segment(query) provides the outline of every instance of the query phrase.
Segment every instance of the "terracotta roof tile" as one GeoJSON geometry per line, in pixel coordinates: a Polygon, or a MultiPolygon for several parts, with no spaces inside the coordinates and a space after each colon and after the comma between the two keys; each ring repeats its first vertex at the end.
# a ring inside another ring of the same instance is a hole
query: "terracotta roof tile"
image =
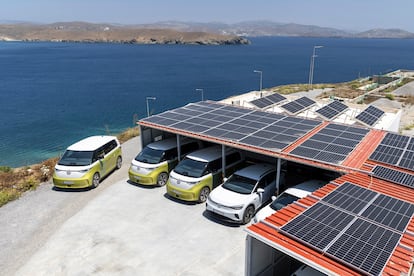
{"type": "MultiPolygon", "coordinates": [[[[296,241],[280,232],[277,229],[301,213],[306,208],[296,208],[294,203],[288,206],[288,208],[284,208],[265,219],[265,222],[260,222],[247,228],[251,231],[258,234],[267,233],[264,237],[270,240],[274,243],[290,250],[314,262],[315,257],[319,260],[318,264],[334,273],[341,275],[345,275],[350,272],[348,267],[333,259],[331,259],[325,255],[296,241]],[[265,224],[274,225],[275,229],[265,224]]],[[[321,198],[326,195],[337,187],[334,183],[341,185],[346,182],[350,182],[357,185],[403,200],[407,201],[414,204],[414,192],[412,189],[377,179],[363,173],[351,173],[340,177],[316,191],[312,195],[300,200],[301,205],[312,206],[307,203],[314,203],[318,202],[317,198],[321,198]]],[[[414,218],[412,218],[407,227],[407,231],[403,233],[402,238],[390,257],[384,268],[383,275],[399,275],[408,273],[414,261],[414,218]]],[[[353,275],[358,275],[358,272],[352,270],[353,275]]]]}

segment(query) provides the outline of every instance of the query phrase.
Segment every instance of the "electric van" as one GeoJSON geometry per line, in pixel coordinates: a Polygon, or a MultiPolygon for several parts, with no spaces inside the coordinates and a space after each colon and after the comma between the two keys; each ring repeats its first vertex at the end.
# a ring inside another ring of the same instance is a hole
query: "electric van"
{"type": "MultiPolygon", "coordinates": [[[[149,144],[141,150],[141,151],[132,162],[129,171],[129,180],[135,183],[146,185],[151,185],[164,186],[167,182],[169,172],[178,164],[178,147],[176,138],[168,138],[168,139],[157,141],[149,144]]],[[[191,152],[201,148],[201,142],[189,139],[184,139],[180,144],[180,155],[184,156],[191,152]]]]}
{"type": "MultiPolygon", "coordinates": [[[[188,155],[170,172],[170,176],[166,186],[168,195],[186,201],[193,201],[204,202],[208,199],[209,192],[223,182],[223,173],[222,165],[223,161],[222,156],[222,146],[213,146],[196,151],[188,155]]],[[[225,174],[231,174],[243,165],[244,161],[244,157],[242,153],[234,149],[226,148],[225,153],[225,174]]]]}
{"type": "Polygon", "coordinates": [[[115,169],[119,169],[122,165],[122,155],[121,146],[117,138],[113,136],[91,136],[80,141],[68,147],[55,167],[53,178],[53,183],[56,188],[84,188],[89,187],[96,188],[100,183],[101,179],[107,175],[115,169]]]}

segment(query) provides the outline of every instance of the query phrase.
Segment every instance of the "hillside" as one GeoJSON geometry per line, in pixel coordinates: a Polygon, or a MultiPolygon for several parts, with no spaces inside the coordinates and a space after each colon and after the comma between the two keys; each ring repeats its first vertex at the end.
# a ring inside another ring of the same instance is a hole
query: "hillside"
{"type": "Polygon", "coordinates": [[[162,28],[166,28],[183,31],[202,31],[206,32],[250,37],[261,36],[289,36],[312,37],[330,37],[353,38],[414,38],[414,33],[399,29],[374,29],[361,32],[352,32],[333,28],[310,25],[304,25],[292,23],[280,23],[269,21],[248,21],[232,24],[228,24],[216,22],[208,23],[184,22],[168,21],[166,22],[160,22],[152,24],[148,24],[136,25],[142,28],[149,28],[153,27],[162,28]]]}
{"type": "Polygon", "coordinates": [[[163,29],[155,28],[141,28],[134,26],[120,26],[108,24],[95,24],[80,22],[67,22],[65,23],[56,23],[43,25],[26,23],[16,24],[4,24],[0,25],[0,41],[44,41],[67,42],[120,43],[143,44],[186,44],[209,45],[236,44],[247,44],[250,42],[246,39],[235,35],[227,35],[197,31],[183,31],[164,28],[163,29]]]}

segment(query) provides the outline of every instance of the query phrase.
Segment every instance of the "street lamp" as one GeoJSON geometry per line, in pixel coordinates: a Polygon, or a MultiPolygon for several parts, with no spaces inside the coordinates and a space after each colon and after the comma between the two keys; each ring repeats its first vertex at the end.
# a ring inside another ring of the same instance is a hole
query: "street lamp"
{"type": "Polygon", "coordinates": [[[254,70],[253,72],[255,73],[259,73],[260,75],[260,87],[259,85],[260,89],[259,91],[262,91],[262,71],[258,70],[254,70]]]}
{"type": "Polygon", "coordinates": [[[148,117],[150,116],[149,109],[149,100],[156,100],[156,97],[146,97],[146,102],[147,116],[148,117]]]}
{"type": "Polygon", "coordinates": [[[314,72],[314,68],[315,58],[317,57],[316,53],[316,49],[324,47],[318,45],[313,47],[313,53],[311,57],[310,65],[309,78],[309,88],[312,89],[313,79],[314,72]]]}
{"type": "Polygon", "coordinates": [[[203,89],[200,89],[198,88],[194,90],[199,91],[201,92],[201,100],[204,101],[203,89]]]}

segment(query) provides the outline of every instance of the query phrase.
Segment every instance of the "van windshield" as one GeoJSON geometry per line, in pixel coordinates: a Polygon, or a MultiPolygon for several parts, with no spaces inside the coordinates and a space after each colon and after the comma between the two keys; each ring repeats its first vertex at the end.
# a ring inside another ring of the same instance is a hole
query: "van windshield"
{"type": "Polygon", "coordinates": [[[207,163],[205,162],[197,161],[189,158],[185,158],[175,167],[174,171],[179,174],[186,176],[198,178],[204,175],[204,173],[206,169],[207,163]]]}
{"type": "Polygon", "coordinates": [[[271,208],[277,211],[281,209],[291,203],[299,199],[298,197],[285,193],[283,193],[272,202],[270,206],[271,208]]]}
{"type": "Polygon", "coordinates": [[[83,166],[92,164],[93,151],[78,151],[66,150],[64,154],[60,160],[59,159],[58,165],[73,166],[83,166]]]}
{"type": "Polygon", "coordinates": [[[246,177],[235,174],[233,174],[230,178],[225,181],[222,187],[226,189],[237,193],[246,194],[250,194],[253,190],[255,186],[257,181],[246,177]]]}
{"type": "Polygon", "coordinates": [[[149,147],[145,147],[137,156],[135,159],[137,161],[150,164],[155,164],[160,163],[163,158],[164,154],[164,152],[163,150],[159,150],[153,149],[149,147]]]}

